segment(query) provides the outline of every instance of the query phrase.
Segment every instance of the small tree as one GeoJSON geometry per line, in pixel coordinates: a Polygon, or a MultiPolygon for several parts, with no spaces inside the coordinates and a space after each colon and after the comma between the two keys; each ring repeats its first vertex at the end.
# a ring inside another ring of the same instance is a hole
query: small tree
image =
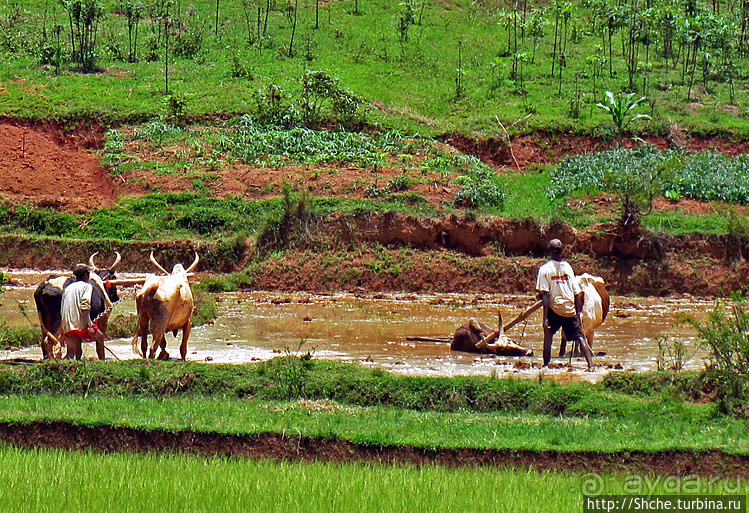
{"type": "Polygon", "coordinates": [[[634,99],[635,94],[631,93],[615,97],[612,92],[606,90],[606,103],[597,103],[596,105],[609,113],[614,124],[618,146],[621,147],[623,143],[623,138],[627,129],[632,122],[638,119],[652,119],[647,114],[634,114],[632,111],[645,101],[647,97],[643,96],[638,99],[634,99]]]}
{"type": "Polygon", "coordinates": [[[99,24],[104,14],[104,7],[95,0],[62,0],[63,8],[68,12],[73,61],[79,64],[83,72],[91,72],[95,70],[96,44],[99,24]]]}
{"type": "Polygon", "coordinates": [[[398,4],[402,7],[402,11],[399,17],[399,40],[404,43],[408,41],[408,35],[409,27],[415,24],[416,20],[415,13],[415,6],[412,0],[409,0],[398,4]]]}
{"type": "Polygon", "coordinates": [[[708,350],[709,367],[706,372],[707,376],[713,378],[717,391],[718,403],[723,411],[749,417],[749,312],[746,299],[740,292],[733,292],[730,306],[723,301],[717,301],[712,312],[708,313],[708,320],[701,321],[687,316],[685,320],[697,330],[698,346],[708,350]]]}

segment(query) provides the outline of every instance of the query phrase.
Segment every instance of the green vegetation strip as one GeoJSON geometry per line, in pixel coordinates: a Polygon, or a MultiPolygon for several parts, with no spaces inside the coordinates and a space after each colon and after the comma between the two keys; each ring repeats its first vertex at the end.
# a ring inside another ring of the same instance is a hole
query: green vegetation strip
{"type": "MultiPolygon", "coordinates": [[[[491,469],[450,469],[430,466],[421,468],[355,464],[335,465],[317,463],[307,464],[172,455],[96,454],[49,450],[0,449],[0,480],[7,485],[0,488],[0,508],[4,511],[68,512],[72,511],[149,512],[187,511],[194,512],[227,511],[256,512],[390,512],[417,511],[441,512],[468,511],[506,511],[529,512],[548,511],[549,496],[554,496],[554,511],[579,513],[582,509],[582,478],[576,475],[531,471],[516,472],[491,469]]],[[[613,492],[622,490],[623,478],[605,475],[607,486],[613,492]]]]}
{"type": "Polygon", "coordinates": [[[670,449],[693,450],[720,449],[728,453],[749,454],[748,421],[721,414],[716,404],[692,404],[684,399],[699,394],[699,376],[659,374],[638,378],[623,374],[597,385],[571,384],[488,378],[419,378],[399,376],[354,365],[284,357],[265,363],[241,366],[150,362],[93,362],[8,366],[0,371],[0,420],[7,422],[63,421],[84,425],[106,425],[147,429],[188,430],[211,433],[238,434],[293,432],[305,436],[335,437],[360,444],[403,445],[430,448],[476,448],[614,452],[624,450],[660,451],[670,449]]]}
{"type": "Polygon", "coordinates": [[[253,399],[217,398],[125,398],[26,396],[5,396],[0,407],[0,422],[62,421],[89,427],[106,426],[177,432],[186,430],[224,435],[248,435],[260,433],[285,433],[290,436],[335,438],[366,446],[399,446],[432,449],[508,449],[512,450],[613,453],[623,451],[658,452],[672,450],[694,451],[717,450],[732,454],[749,454],[747,422],[728,418],[711,418],[710,408],[661,405],[657,414],[652,408],[646,413],[626,418],[552,416],[527,413],[493,413],[416,411],[384,406],[363,407],[346,405],[330,401],[265,401],[253,399]]]}

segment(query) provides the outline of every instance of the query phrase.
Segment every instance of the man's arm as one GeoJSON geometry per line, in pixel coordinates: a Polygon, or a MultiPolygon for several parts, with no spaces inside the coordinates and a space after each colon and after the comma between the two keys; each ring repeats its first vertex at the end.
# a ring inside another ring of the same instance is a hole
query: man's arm
{"type": "Polygon", "coordinates": [[[576,315],[580,317],[583,311],[584,297],[584,292],[580,291],[577,295],[576,294],[574,299],[576,315]]]}
{"type": "Polygon", "coordinates": [[[551,298],[550,293],[546,291],[541,291],[543,292],[539,292],[538,296],[543,303],[543,316],[542,325],[545,330],[548,326],[548,313],[551,303],[551,298]]]}

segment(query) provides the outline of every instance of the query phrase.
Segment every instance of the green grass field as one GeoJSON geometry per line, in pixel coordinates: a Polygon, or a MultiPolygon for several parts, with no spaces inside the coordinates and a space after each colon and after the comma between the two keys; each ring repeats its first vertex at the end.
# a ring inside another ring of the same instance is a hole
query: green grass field
{"type": "Polygon", "coordinates": [[[717,403],[696,404],[688,398],[702,398],[703,378],[694,374],[655,373],[641,376],[615,374],[594,385],[488,378],[420,378],[399,376],[354,365],[283,357],[265,363],[236,366],[188,363],[116,362],[49,363],[5,368],[0,375],[0,421],[19,423],[57,420],[90,426],[100,425],[230,434],[295,432],[308,437],[335,437],[367,445],[403,445],[425,447],[615,452],[625,450],[658,451],[677,449],[692,451],[718,449],[728,453],[749,454],[748,420],[721,412],[717,403]]]}
{"type": "Polygon", "coordinates": [[[167,512],[180,511],[203,512],[396,512],[409,511],[450,512],[459,511],[578,512],[583,509],[583,494],[647,494],[679,493],[746,494],[748,485],[740,480],[687,476],[680,478],[640,474],[585,474],[487,469],[451,469],[433,466],[416,467],[351,464],[291,463],[170,455],[103,454],[0,448],[0,479],[7,484],[0,489],[0,508],[6,511],[27,512],[105,511],[110,512],[167,512]]]}
{"type": "Polygon", "coordinates": [[[497,2],[406,2],[349,0],[318,5],[315,1],[222,3],[217,21],[214,1],[172,2],[167,17],[166,2],[104,2],[96,26],[97,35],[88,64],[96,73],[79,73],[83,59],[74,59],[77,29],[59,3],[24,0],[0,5],[4,36],[0,40],[3,62],[0,110],[6,115],[38,119],[77,119],[82,116],[113,120],[144,119],[175,108],[164,105],[164,92],[179,94],[179,114],[194,115],[247,112],[253,108],[254,95],[274,82],[291,98],[299,98],[300,80],[306,70],[324,70],[371,106],[369,120],[427,134],[450,132],[502,134],[498,119],[512,131],[528,132],[538,128],[606,133],[607,114],[594,106],[604,98],[604,92],[629,90],[650,97],[644,111],[654,119],[632,129],[667,133],[675,123],[691,131],[741,135],[748,131],[741,112],[746,104],[747,53],[741,38],[741,13],[730,2],[717,14],[714,3],[697,2],[693,13],[673,1],[644,10],[637,0],[622,3],[518,4],[517,8],[497,2]],[[163,66],[169,34],[169,68],[163,66]],[[138,40],[129,30],[138,24],[138,40]]]}
{"type": "Polygon", "coordinates": [[[264,401],[226,397],[208,398],[134,398],[5,396],[0,407],[0,421],[19,423],[35,421],[63,421],[84,426],[121,426],[146,430],[157,429],[172,431],[190,430],[203,433],[240,434],[269,433],[292,433],[307,437],[331,437],[369,446],[411,446],[425,448],[461,448],[614,453],[627,450],[653,452],[672,450],[696,451],[719,450],[734,454],[749,454],[749,440],[746,421],[716,415],[714,407],[686,405],[667,401],[643,406],[640,414],[590,416],[537,414],[526,412],[500,412],[480,413],[464,411],[448,412],[419,411],[383,406],[362,407],[326,400],[264,401]]]}

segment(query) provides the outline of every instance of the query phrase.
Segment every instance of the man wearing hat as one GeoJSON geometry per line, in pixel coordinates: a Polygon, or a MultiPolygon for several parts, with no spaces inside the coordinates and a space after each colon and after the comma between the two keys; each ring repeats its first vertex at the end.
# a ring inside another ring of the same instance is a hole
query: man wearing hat
{"type": "Polygon", "coordinates": [[[543,303],[543,325],[544,333],[543,362],[544,366],[548,366],[551,356],[551,349],[554,335],[561,327],[568,340],[577,341],[581,350],[587,361],[589,371],[593,369],[592,360],[592,353],[583,333],[580,315],[583,305],[583,294],[570,264],[562,259],[564,246],[559,239],[552,239],[548,246],[551,259],[540,268],[538,274],[536,288],[543,303]]]}
{"type": "Polygon", "coordinates": [[[73,270],[74,277],[76,281],[64,288],[61,307],[62,326],[64,335],[63,342],[67,347],[66,359],[82,359],[82,341],[94,341],[100,333],[97,326],[91,322],[90,313],[93,287],[89,282],[91,267],[85,264],[77,264],[73,270]]]}

